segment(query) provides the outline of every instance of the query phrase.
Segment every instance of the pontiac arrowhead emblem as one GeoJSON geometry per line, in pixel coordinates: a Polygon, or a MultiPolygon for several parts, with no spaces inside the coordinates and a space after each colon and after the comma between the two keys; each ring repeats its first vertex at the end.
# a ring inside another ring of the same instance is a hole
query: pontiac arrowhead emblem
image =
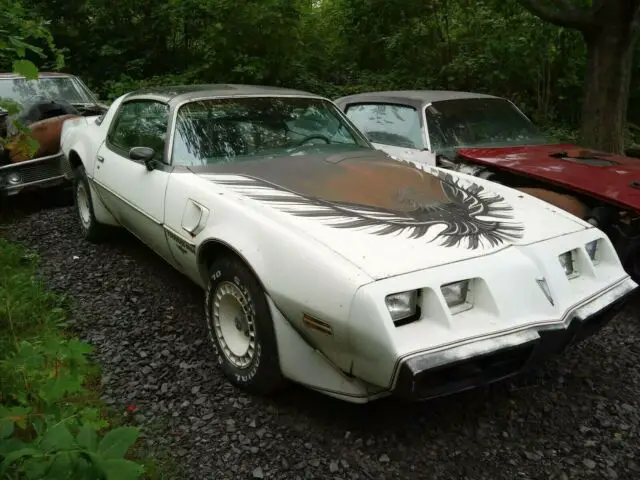
{"type": "Polygon", "coordinates": [[[555,304],[548,285],[545,278],[543,277],[541,278],[536,278],[536,281],[538,285],[541,289],[552,306],[556,305],[555,304]]]}

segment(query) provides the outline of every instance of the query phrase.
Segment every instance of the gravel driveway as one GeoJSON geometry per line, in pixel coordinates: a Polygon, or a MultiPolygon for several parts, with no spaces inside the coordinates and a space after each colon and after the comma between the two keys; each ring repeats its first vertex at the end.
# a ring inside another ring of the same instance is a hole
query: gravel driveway
{"type": "Polygon", "coordinates": [[[150,433],[145,439],[151,448],[169,447],[185,479],[275,478],[370,479],[414,478],[435,479],[563,479],[640,478],[640,322],[637,305],[622,313],[605,331],[524,379],[421,404],[405,404],[387,399],[363,406],[350,405],[295,386],[274,399],[253,398],[232,388],[215,369],[201,323],[202,293],[128,234],[105,245],[95,246],[81,240],[72,207],[36,211],[3,229],[0,233],[36,249],[41,254],[42,274],[53,288],[73,296],[73,320],[84,338],[95,345],[102,368],[106,401],[121,408],[134,403],[137,407],[136,420],[150,433]]]}

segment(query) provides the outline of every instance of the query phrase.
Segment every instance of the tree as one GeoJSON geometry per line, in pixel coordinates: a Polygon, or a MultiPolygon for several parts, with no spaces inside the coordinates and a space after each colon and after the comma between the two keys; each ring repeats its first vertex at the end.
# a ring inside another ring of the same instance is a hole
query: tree
{"type": "Polygon", "coordinates": [[[584,3],[570,0],[519,0],[523,7],[543,20],[562,27],[577,29],[581,32],[587,47],[587,65],[585,77],[585,86],[582,111],[581,135],[583,145],[621,154],[624,150],[624,134],[626,125],[634,48],[640,26],[640,0],[595,0],[588,2],[591,6],[584,6],[584,3]]]}
{"type": "MultiPolygon", "coordinates": [[[[55,56],[55,63],[57,67],[62,67],[64,59],[61,53],[55,46],[53,39],[45,21],[32,15],[19,0],[0,0],[0,71],[8,70],[20,74],[29,79],[38,78],[38,67],[29,59],[29,55],[43,58],[47,57],[43,48],[35,45],[36,41],[44,44],[55,56]]],[[[19,122],[14,120],[13,124],[21,134],[13,144],[11,149],[19,149],[28,154],[34,154],[38,147],[38,143],[32,138],[28,129],[19,122]]],[[[0,111],[6,114],[14,114],[19,110],[19,106],[14,102],[0,97],[0,111]]],[[[4,147],[7,143],[7,138],[0,137],[0,147],[4,147]]],[[[0,121],[6,120],[0,116],[0,121]]]]}
{"type": "Polygon", "coordinates": [[[55,46],[52,36],[48,28],[48,22],[31,14],[25,6],[18,0],[0,0],[0,71],[11,70],[24,75],[29,78],[36,78],[39,71],[29,57],[47,58],[43,48],[36,43],[42,44],[54,54],[56,67],[60,67],[65,63],[62,54],[55,46]]]}

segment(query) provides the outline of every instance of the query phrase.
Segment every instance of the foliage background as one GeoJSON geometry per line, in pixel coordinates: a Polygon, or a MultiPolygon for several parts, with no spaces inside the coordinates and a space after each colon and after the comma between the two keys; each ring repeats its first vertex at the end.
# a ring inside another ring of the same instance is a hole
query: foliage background
{"type": "MultiPolygon", "coordinates": [[[[105,101],[136,87],[154,84],[228,82],[278,85],[304,89],[332,97],[368,89],[449,88],[504,95],[516,102],[529,116],[563,138],[573,133],[579,123],[586,62],[585,45],[579,32],[551,26],[530,14],[515,0],[243,0],[74,0],[10,0],[22,6],[32,22],[47,21],[57,47],[65,55],[65,70],[81,76],[105,101]]],[[[633,85],[628,116],[631,124],[640,123],[640,85],[633,85]]],[[[57,63],[54,52],[43,59],[33,52],[26,54],[42,68],[52,68],[57,63]]],[[[636,61],[634,71],[637,75],[640,63],[636,61]]],[[[35,43],[45,48],[43,38],[35,43]]]]}

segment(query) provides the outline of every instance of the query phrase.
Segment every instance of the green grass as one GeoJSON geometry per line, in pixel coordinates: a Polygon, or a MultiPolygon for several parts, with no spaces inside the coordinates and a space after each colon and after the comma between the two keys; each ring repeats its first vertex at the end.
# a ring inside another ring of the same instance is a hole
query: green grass
{"type": "Polygon", "coordinates": [[[132,478],[165,479],[178,475],[164,453],[155,454],[146,450],[138,435],[138,429],[131,426],[131,417],[124,412],[109,408],[100,399],[100,369],[91,359],[91,347],[77,338],[68,328],[69,298],[52,292],[36,277],[38,256],[0,237],[0,478],[62,478],[54,475],[62,473],[64,478],[96,478],[96,470],[110,471],[120,480],[132,478]],[[110,452],[100,443],[109,432],[113,437],[119,434],[122,447],[110,452]],[[22,450],[24,457],[8,465],[9,459],[22,450]],[[94,442],[86,442],[87,437],[95,437],[94,442]]]}

